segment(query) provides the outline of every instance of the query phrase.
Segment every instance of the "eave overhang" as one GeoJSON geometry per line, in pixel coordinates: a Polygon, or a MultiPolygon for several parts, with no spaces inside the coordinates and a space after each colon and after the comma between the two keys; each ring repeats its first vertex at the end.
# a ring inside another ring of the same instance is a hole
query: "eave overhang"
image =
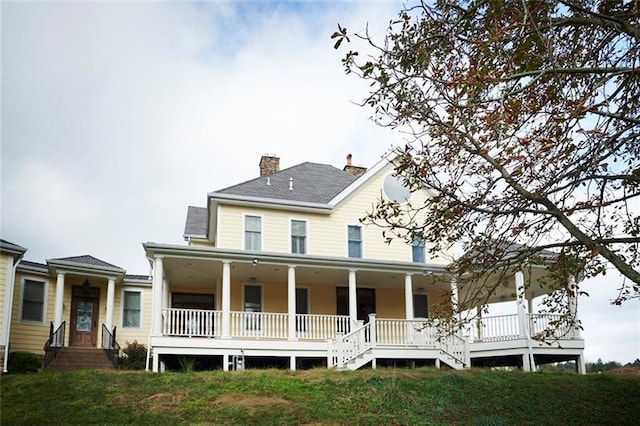
{"type": "Polygon", "coordinates": [[[92,276],[107,278],[120,279],[124,277],[126,270],[116,267],[109,267],[97,265],[81,264],[80,263],[49,259],[47,263],[50,273],[54,274],[63,273],[67,273],[92,276]]]}
{"type": "Polygon", "coordinates": [[[142,244],[149,258],[162,257],[205,259],[224,261],[232,261],[251,263],[255,258],[262,264],[282,264],[326,268],[351,269],[361,271],[395,272],[412,274],[439,275],[448,274],[446,266],[433,264],[421,264],[410,262],[389,261],[368,259],[358,259],[338,257],[304,255],[268,252],[262,252],[204,247],[170,245],[148,242],[142,244]]]}

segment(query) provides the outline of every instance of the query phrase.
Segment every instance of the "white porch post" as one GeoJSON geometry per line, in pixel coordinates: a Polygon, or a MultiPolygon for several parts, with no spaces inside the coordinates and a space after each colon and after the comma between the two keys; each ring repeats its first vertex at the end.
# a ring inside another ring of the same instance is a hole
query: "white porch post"
{"type": "Polygon", "coordinates": [[[349,314],[351,323],[354,324],[357,322],[357,302],[356,279],[356,269],[349,269],[349,285],[348,289],[349,297],[349,314]]]}
{"type": "Polygon", "coordinates": [[[230,299],[231,279],[231,262],[224,260],[223,263],[222,286],[222,338],[230,338],[230,321],[231,317],[230,313],[231,297],[230,299]]]}
{"type": "Polygon", "coordinates": [[[222,302],[221,296],[222,290],[222,284],[220,278],[216,278],[215,289],[215,310],[221,310],[222,302]]]}
{"type": "Polygon", "coordinates": [[[412,287],[412,277],[411,273],[406,273],[405,278],[405,306],[406,320],[410,320],[414,319],[413,292],[412,287]]]}
{"type": "Polygon", "coordinates": [[[62,323],[63,311],[64,289],[65,275],[62,271],[57,274],[56,289],[55,295],[54,324],[54,328],[58,328],[62,323]]]}
{"type": "Polygon", "coordinates": [[[515,288],[516,292],[517,312],[518,318],[519,334],[520,338],[524,338],[529,337],[526,328],[526,310],[524,305],[525,301],[524,276],[522,271],[518,270],[515,275],[515,288]]]}
{"type": "Polygon", "coordinates": [[[162,308],[166,308],[170,307],[170,303],[169,286],[167,281],[163,279],[162,292],[162,308]]]}
{"type": "Polygon", "coordinates": [[[528,328],[527,315],[526,307],[525,306],[526,298],[524,282],[524,275],[522,270],[518,270],[515,275],[515,279],[517,310],[519,337],[527,340],[527,351],[522,354],[523,367],[523,371],[531,372],[532,371],[536,371],[536,368],[530,338],[530,332],[528,328]]]}
{"type": "Polygon", "coordinates": [[[577,339],[581,338],[581,333],[580,329],[577,325],[578,324],[577,301],[577,289],[574,275],[568,278],[567,292],[569,313],[572,321],[575,325],[572,329],[572,337],[577,339]]]}
{"type": "Polygon", "coordinates": [[[451,302],[452,308],[454,315],[459,316],[458,307],[459,296],[458,291],[457,282],[455,276],[452,276],[451,279],[450,283],[451,297],[451,302]]]}
{"type": "Polygon", "coordinates": [[[8,256],[7,260],[6,283],[6,291],[3,310],[2,335],[2,340],[0,343],[4,348],[3,368],[2,373],[8,373],[8,360],[10,348],[8,347],[10,343],[10,334],[13,302],[13,298],[15,283],[15,271],[20,261],[21,257],[18,257],[14,264],[14,256],[8,256]]]}
{"type": "MultiPolygon", "coordinates": [[[[152,304],[153,308],[152,317],[152,335],[161,335],[162,331],[162,290],[164,278],[163,273],[164,273],[163,264],[163,257],[156,257],[154,261],[154,269],[152,287],[152,304]]],[[[154,366],[153,370],[157,373],[157,364],[156,355],[154,354],[153,364],[154,366]]]]}
{"type": "MultiPolygon", "coordinates": [[[[296,283],[295,270],[296,266],[290,264],[288,267],[288,340],[297,340],[296,331],[296,296],[295,281],[296,283]]],[[[295,369],[295,356],[292,360],[292,369],[295,369]]]]}
{"type": "Polygon", "coordinates": [[[115,291],[115,278],[112,277],[108,278],[107,293],[106,310],[105,325],[109,332],[113,332],[113,315],[114,311],[115,291]]]}

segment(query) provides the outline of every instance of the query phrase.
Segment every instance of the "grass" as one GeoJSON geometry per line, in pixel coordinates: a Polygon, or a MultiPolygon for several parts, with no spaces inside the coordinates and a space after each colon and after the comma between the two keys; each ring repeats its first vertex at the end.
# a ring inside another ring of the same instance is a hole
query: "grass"
{"type": "Polygon", "coordinates": [[[340,372],[319,369],[294,372],[278,370],[251,370],[236,372],[197,372],[156,374],[139,372],[77,371],[2,376],[1,386],[1,424],[150,424],[159,425],[190,424],[315,424],[402,425],[419,424],[519,425],[554,425],[635,424],[640,403],[640,376],[607,374],[582,376],[565,374],[474,371],[456,372],[430,369],[398,370],[386,369],[340,372]]]}

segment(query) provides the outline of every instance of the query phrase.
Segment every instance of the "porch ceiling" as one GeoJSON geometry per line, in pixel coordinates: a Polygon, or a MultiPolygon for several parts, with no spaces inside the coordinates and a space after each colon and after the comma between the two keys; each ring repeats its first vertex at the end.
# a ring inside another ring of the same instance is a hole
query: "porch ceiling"
{"type": "MultiPolygon", "coordinates": [[[[222,279],[222,261],[217,259],[200,259],[164,257],[165,278],[172,284],[197,288],[206,288],[211,289],[217,281],[222,279]]],[[[289,264],[283,263],[260,261],[254,266],[251,261],[232,261],[231,266],[231,281],[264,283],[287,282],[289,264]]],[[[341,267],[297,265],[295,271],[296,285],[315,285],[348,286],[349,268],[341,267]]],[[[405,274],[397,271],[381,271],[357,270],[356,275],[357,287],[380,288],[404,288],[405,274]]],[[[449,289],[449,278],[432,274],[413,273],[412,278],[413,290],[449,289]]]]}
{"type": "MultiPolygon", "coordinates": [[[[515,273],[505,274],[494,273],[486,276],[479,282],[471,284],[459,283],[459,299],[461,303],[474,299],[480,288],[482,287],[493,292],[485,303],[496,303],[516,300],[516,294],[515,273]]],[[[542,266],[526,266],[522,268],[526,295],[529,298],[533,298],[548,294],[554,291],[545,284],[546,269],[542,266]]]]}

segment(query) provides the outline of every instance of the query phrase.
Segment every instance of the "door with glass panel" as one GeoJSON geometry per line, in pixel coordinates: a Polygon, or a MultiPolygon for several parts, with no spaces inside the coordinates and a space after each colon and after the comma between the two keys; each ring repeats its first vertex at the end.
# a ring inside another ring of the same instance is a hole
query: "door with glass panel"
{"type": "Polygon", "coordinates": [[[72,286],[71,315],[69,341],[70,346],[89,347],[96,347],[97,343],[99,314],[99,289],[95,287],[83,286],[72,286]]]}

